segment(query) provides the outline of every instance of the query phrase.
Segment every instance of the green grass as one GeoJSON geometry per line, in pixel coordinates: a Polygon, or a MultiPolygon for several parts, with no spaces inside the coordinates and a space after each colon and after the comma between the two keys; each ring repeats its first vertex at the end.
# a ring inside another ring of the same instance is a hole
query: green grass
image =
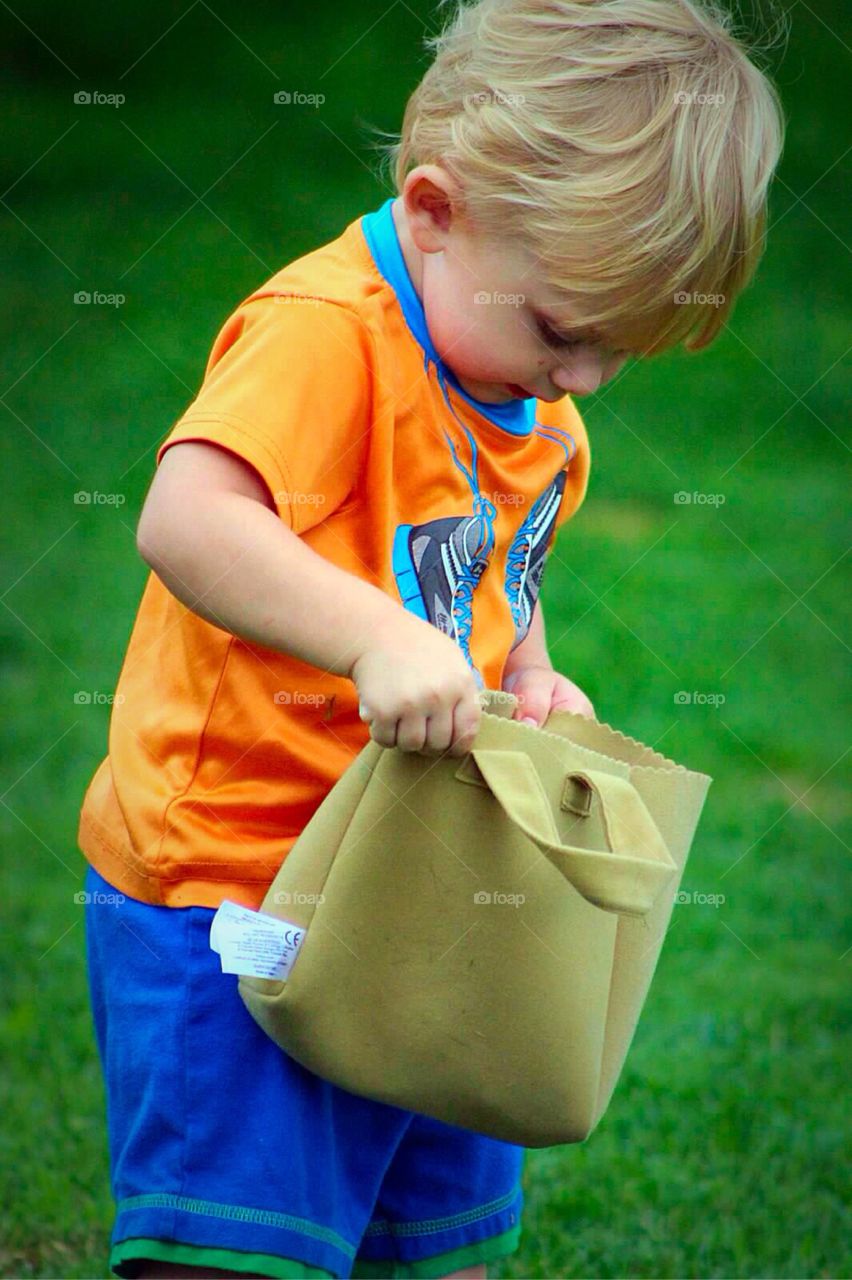
{"type": "MultiPolygon", "coordinates": [[[[521,1252],[491,1270],[500,1277],[836,1277],[850,1274],[850,1225],[842,1180],[849,1133],[843,1106],[850,1054],[845,871],[848,839],[846,562],[849,473],[843,436],[849,315],[842,179],[841,95],[840,1],[793,8],[791,41],[778,75],[790,118],[787,152],[773,199],[774,226],[760,277],[711,351],[648,361],[584,407],[594,462],[586,507],[561,535],[542,591],[555,663],[590,695],[599,717],[714,777],[683,888],[726,895],[722,906],[679,905],[628,1062],[608,1112],[587,1144],[529,1153],[525,1229],[521,1252]],[[675,504],[677,490],[725,495],[721,506],[675,504]],[[675,702],[678,690],[725,695],[721,704],[675,702]]],[[[121,74],[184,10],[161,1],[114,17],[89,4],[70,25],[63,9],[44,0],[28,7],[26,23],[67,65],[67,70],[8,12],[3,36],[19,73],[8,81],[3,222],[5,398],[2,458],[6,487],[2,644],[6,694],[2,894],[7,951],[0,1014],[9,1065],[0,1078],[1,1275],[103,1277],[110,1221],[102,1090],[86,997],[76,824],[83,791],[106,748],[107,706],[74,704],[75,690],[113,690],[146,572],[132,538],[158,444],[195,393],[214,334],[234,304],[285,261],[321,243],[388,194],[373,173],[367,125],[392,131],[422,64],[418,15],[405,5],[315,5],[310,29],[299,6],[258,5],[226,19],[275,72],[271,74],[202,5],[195,8],[126,75],[121,74]],[[327,93],[324,110],[281,120],[270,99],[280,86],[327,93]],[[75,88],[120,89],[129,99],[120,112],[80,114],[70,103],[75,88]],[[206,198],[224,224],[199,204],[151,247],[194,199],[138,139],[142,139],[199,195],[244,156],[206,198]],[[120,310],[74,307],[76,289],[126,292],[120,310]],[[126,495],[122,508],[75,506],[80,488],[126,495]]]]}

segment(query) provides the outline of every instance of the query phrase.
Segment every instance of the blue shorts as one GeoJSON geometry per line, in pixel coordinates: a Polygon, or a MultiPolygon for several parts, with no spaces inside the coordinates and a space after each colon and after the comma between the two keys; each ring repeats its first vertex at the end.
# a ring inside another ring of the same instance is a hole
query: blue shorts
{"type": "Polygon", "coordinates": [[[221,974],[219,958],[208,946],[212,908],[153,906],[119,894],[90,866],[85,875],[87,963],[95,1030],[105,1081],[111,1188],[117,1210],[111,1240],[110,1265],[115,1275],[133,1277],[144,1257],[273,1277],[436,1277],[516,1250],[521,1230],[523,1148],[352,1094],[310,1073],[281,1050],[252,1020],[238,993],[236,976],[221,974]]]}

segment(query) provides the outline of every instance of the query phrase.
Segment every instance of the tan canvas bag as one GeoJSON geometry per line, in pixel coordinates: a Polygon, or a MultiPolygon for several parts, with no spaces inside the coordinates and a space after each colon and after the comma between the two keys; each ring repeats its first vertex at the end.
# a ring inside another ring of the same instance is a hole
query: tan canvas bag
{"type": "Polygon", "coordinates": [[[260,909],[307,930],[287,981],[241,977],[240,994],[255,1020],[289,1055],[318,1075],[349,1091],[529,1148],[583,1141],[599,1121],[615,1088],[649,987],[711,777],[689,770],[607,725],[571,712],[555,711],[539,729],[512,720],[513,695],[486,690],[475,744],[466,757],[430,757],[368,743],[316,811],[283,863],[260,909]]]}

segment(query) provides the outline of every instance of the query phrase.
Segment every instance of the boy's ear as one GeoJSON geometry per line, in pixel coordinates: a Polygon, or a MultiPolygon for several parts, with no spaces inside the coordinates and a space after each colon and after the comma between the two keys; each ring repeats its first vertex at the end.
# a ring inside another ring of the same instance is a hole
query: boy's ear
{"type": "Polygon", "coordinates": [[[404,204],[412,237],[419,250],[430,253],[443,249],[457,209],[460,194],[456,183],[444,169],[436,165],[422,165],[407,174],[403,191],[404,204]]]}

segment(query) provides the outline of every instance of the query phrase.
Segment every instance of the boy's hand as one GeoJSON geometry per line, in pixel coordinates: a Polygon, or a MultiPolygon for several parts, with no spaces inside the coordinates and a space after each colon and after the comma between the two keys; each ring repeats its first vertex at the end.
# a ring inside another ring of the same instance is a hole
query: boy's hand
{"type": "Polygon", "coordinates": [[[512,718],[521,721],[527,720],[540,728],[551,712],[557,710],[567,710],[595,719],[594,709],[589,699],[577,685],[551,667],[531,665],[515,669],[503,680],[503,689],[512,693],[520,700],[512,718]]]}
{"type": "Polygon", "coordinates": [[[361,705],[361,717],[370,727],[371,738],[381,745],[428,755],[465,755],[470,749],[480,724],[482,710],[474,675],[458,645],[433,625],[400,609],[392,625],[383,625],[379,637],[352,663],[348,674],[355,684],[361,705]]]}

